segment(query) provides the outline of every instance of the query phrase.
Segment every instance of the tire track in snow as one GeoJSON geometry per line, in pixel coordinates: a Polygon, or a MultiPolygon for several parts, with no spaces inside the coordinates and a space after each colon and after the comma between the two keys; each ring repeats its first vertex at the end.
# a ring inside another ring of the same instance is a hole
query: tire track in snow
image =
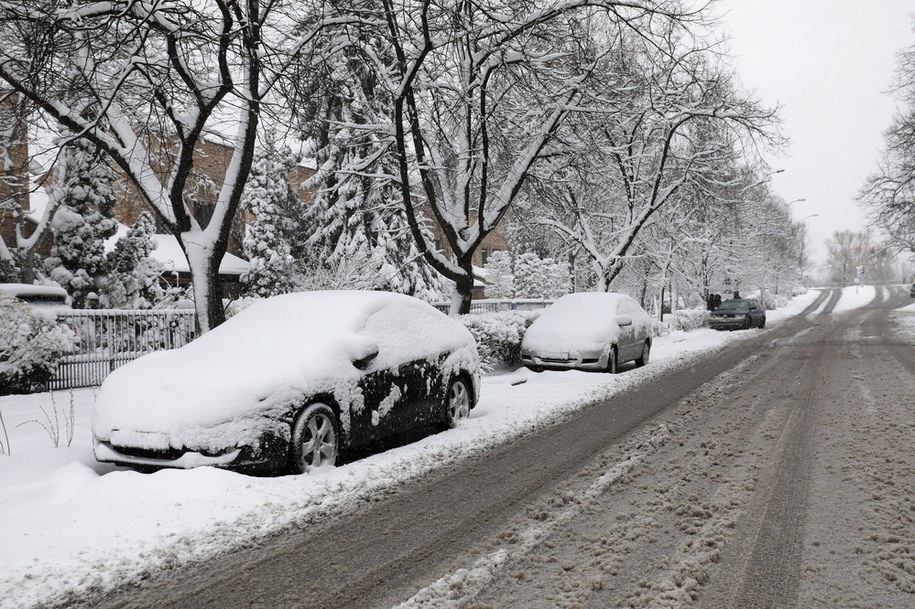
{"type": "Polygon", "coordinates": [[[616,463],[571,503],[552,514],[542,514],[538,516],[546,522],[542,525],[532,525],[520,534],[521,542],[510,548],[501,548],[475,561],[471,567],[459,569],[450,575],[441,578],[420,590],[409,599],[397,605],[394,609],[450,609],[460,607],[466,603],[468,597],[474,596],[487,587],[509,560],[515,560],[534,551],[544,540],[581,513],[583,505],[595,500],[608,491],[611,486],[620,481],[643,463],[647,456],[655,452],[670,439],[670,431],[664,424],[646,435],[645,441],[638,443],[642,448],[628,455],[627,459],[616,463]]]}

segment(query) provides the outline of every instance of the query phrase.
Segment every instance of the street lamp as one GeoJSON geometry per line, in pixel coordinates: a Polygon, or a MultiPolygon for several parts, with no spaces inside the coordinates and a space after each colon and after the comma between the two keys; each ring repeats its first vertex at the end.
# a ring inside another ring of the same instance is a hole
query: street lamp
{"type": "Polygon", "coordinates": [[[793,203],[800,202],[805,202],[808,200],[805,198],[798,198],[793,200],[786,203],[786,207],[790,207],[793,203]]]}

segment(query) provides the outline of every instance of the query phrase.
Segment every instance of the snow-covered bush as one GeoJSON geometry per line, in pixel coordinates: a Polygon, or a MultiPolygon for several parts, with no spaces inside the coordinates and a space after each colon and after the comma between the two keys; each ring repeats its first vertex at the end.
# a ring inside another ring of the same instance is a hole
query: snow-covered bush
{"type": "Polygon", "coordinates": [[[514,293],[514,275],[512,271],[512,262],[510,253],[503,251],[495,251],[490,254],[484,267],[487,273],[486,277],[487,283],[484,291],[486,298],[503,299],[508,299],[513,297],[514,293]]]}
{"type": "Polygon", "coordinates": [[[708,326],[709,316],[709,310],[704,309],[683,309],[671,314],[666,314],[662,322],[654,324],[653,333],[656,336],[662,336],[674,331],[681,330],[686,331],[708,326]]]}
{"type": "Polygon", "coordinates": [[[503,312],[461,315],[459,319],[470,331],[476,340],[481,364],[481,369],[485,372],[520,364],[521,358],[521,341],[525,331],[536,318],[540,315],[541,311],[513,312],[503,312]]]}
{"type": "Polygon", "coordinates": [[[50,379],[56,369],[59,358],[73,349],[75,335],[71,330],[35,313],[30,307],[13,298],[0,296],[0,395],[23,393],[39,388],[50,379]]]}

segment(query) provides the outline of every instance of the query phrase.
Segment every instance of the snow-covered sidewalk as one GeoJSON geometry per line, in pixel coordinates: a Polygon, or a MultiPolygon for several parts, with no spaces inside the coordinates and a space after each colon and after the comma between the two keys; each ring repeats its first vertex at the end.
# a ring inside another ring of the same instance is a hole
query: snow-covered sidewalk
{"type": "MultiPolygon", "coordinates": [[[[0,456],[0,534],[5,550],[0,557],[0,609],[27,607],[44,600],[61,600],[70,592],[82,593],[123,583],[158,569],[202,559],[289,525],[334,517],[372,499],[380,490],[394,487],[560,419],[591,401],[606,398],[638,383],[660,381],[668,370],[687,364],[691,357],[768,330],[725,333],[704,329],[657,338],[649,366],[617,375],[570,372],[531,373],[525,370],[484,378],[479,405],[461,427],[342,466],[297,476],[257,478],[209,468],[184,471],[164,470],[149,475],[96,463],[92,455],[89,425],[95,393],[93,389],[0,398],[0,410],[8,437],[0,427],[0,439],[9,454],[0,456]],[[72,408],[72,445],[66,446],[72,408]]],[[[801,312],[818,294],[813,291],[768,316],[770,326],[801,312]]],[[[870,299],[849,297],[849,307],[866,305],[870,299]]]]}

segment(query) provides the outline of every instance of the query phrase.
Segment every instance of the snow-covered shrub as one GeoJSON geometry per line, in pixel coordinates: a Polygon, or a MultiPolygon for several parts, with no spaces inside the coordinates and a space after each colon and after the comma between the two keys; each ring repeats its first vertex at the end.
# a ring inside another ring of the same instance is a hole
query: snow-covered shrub
{"type": "Polygon", "coordinates": [[[510,253],[503,251],[494,251],[488,258],[484,267],[487,272],[486,278],[487,282],[484,292],[487,298],[502,299],[508,299],[513,297],[514,293],[514,275],[512,271],[512,262],[510,253]]]}
{"type": "Polygon", "coordinates": [[[704,309],[683,309],[671,314],[666,314],[663,321],[654,323],[653,330],[653,335],[658,336],[666,335],[674,331],[681,330],[686,331],[708,326],[709,316],[709,310],[704,309]]]}
{"type": "Polygon", "coordinates": [[[512,312],[500,312],[462,315],[458,318],[470,331],[476,341],[481,364],[481,369],[485,372],[520,364],[521,342],[525,331],[542,311],[512,312]]]}
{"type": "Polygon", "coordinates": [[[40,387],[50,379],[56,369],[60,357],[73,349],[75,335],[71,330],[35,313],[30,307],[13,298],[0,296],[0,395],[29,392],[40,387]]]}

